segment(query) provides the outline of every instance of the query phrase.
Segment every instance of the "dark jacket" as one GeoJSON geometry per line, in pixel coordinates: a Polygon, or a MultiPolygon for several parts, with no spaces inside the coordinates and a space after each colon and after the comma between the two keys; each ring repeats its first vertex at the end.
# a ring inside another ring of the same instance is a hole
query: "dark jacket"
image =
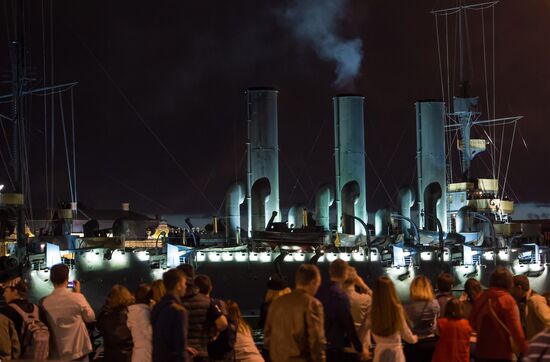
{"type": "Polygon", "coordinates": [[[131,360],[133,345],[131,333],[127,326],[128,312],[127,307],[119,307],[114,309],[104,308],[100,313],[97,320],[97,327],[102,334],[104,345],[104,361],[122,362],[131,360]]]}
{"type": "Polygon", "coordinates": [[[212,326],[212,322],[223,314],[214,310],[211,306],[211,299],[209,296],[191,291],[182,298],[181,302],[187,311],[188,313],[188,345],[198,350],[198,357],[208,357],[207,345],[210,338],[210,329],[212,326]]]}
{"type": "Polygon", "coordinates": [[[351,345],[354,347],[357,352],[362,352],[362,344],[357,335],[351,311],[350,300],[346,293],[335,283],[331,281],[329,285],[324,287],[318,292],[317,297],[323,305],[325,320],[324,326],[327,343],[327,350],[332,349],[337,349],[341,350],[351,345]]]}
{"type": "Polygon", "coordinates": [[[151,321],[153,332],[153,362],[188,362],[187,346],[188,314],[186,310],[174,296],[167,294],[155,305],[151,313],[151,321]]]}

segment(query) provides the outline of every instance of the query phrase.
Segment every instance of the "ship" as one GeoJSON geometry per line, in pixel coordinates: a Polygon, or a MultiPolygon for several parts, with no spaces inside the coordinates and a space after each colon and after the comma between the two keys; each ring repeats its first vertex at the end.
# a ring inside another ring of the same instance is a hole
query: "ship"
{"type": "MultiPolygon", "coordinates": [[[[90,218],[86,223],[77,223],[80,205],[72,200],[53,209],[50,231],[35,236],[25,229],[25,188],[23,163],[16,159],[16,186],[13,191],[2,193],[2,208],[6,214],[2,232],[11,219],[17,226],[5,234],[1,246],[0,268],[4,274],[23,273],[31,285],[31,298],[37,300],[50,293],[49,270],[53,264],[64,263],[70,266],[70,278],[80,280],[84,291],[94,308],[100,308],[110,287],[117,282],[132,288],[139,284],[161,278],[164,271],[184,263],[192,264],[198,272],[211,276],[216,297],[238,300],[246,315],[257,315],[268,279],[275,274],[291,283],[294,272],[301,263],[315,263],[326,276],[329,263],[339,258],[349,262],[369,284],[381,275],[388,275],[394,282],[401,298],[407,301],[409,284],[416,275],[425,274],[433,280],[442,272],[452,273],[456,281],[455,290],[459,292],[467,278],[477,278],[486,286],[491,273],[498,265],[510,268],[514,274],[526,274],[535,290],[545,290],[548,283],[547,263],[548,249],[540,224],[513,222],[514,202],[506,196],[508,166],[493,168],[487,177],[473,177],[471,165],[479,154],[490,153],[495,165],[505,152],[497,148],[495,139],[472,138],[472,130],[487,127],[493,131],[498,127],[515,127],[521,116],[496,118],[482,115],[479,97],[472,96],[460,62],[459,87],[453,91],[442,86],[442,99],[419,100],[415,104],[416,132],[416,185],[403,185],[392,208],[376,210],[372,223],[368,219],[365,155],[365,98],[359,94],[338,94],[332,98],[334,143],[334,184],[322,185],[315,194],[315,205],[294,204],[284,213],[280,206],[279,177],[278,90],[271,87],[254,87],[246,90],[246,168],[243,172],[243,181],[232,183],[225,194],[223,215],[216,215],[205,229],[194,227],[191,220],[179,228],[162,221],[139,233],[132,233],[128,218],[118,217],[110,228],[100,227],[98,221],[90,218]]],[[[12,94],[8,95],[14,104],[15,141],[24,139],[18,124],[24,119],[23,107],[17,107],[33,92],[49,92],[53,89],[30,89],[25,79],[21,44],[13,42],[12,94]]],[[[497,1],[432,11],[436,22],[443,17],[457,17],[461,34],[464,14],[470,11],[481,11],[496,6],[497,1]]],[[[15,142],[15,155],[23,155],[24,142],[15,142]]]]}

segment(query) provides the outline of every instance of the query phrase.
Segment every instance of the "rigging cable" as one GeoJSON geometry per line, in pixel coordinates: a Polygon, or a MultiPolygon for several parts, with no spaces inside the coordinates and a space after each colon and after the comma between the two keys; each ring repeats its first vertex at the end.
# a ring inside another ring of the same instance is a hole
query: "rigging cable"
{"type": "Polygon", "coordinates": [[[450,101],[451,97],[450,84],[450,73],[449,52],[449,44],[448,23],[448,16],[445,16],[445,25],[446,45],[446,53],[447,73],[447,103],[450,111],[451,104],[450,101]]]}
{"type": "Polygon", "coordinates": [[[435,19],[436,35],[438,50],[439,69],[440,75],[440,81],[441,85],[442,99],[445,100],[444,80],[443,73],[443,68],[441,56],[440,36],[439,33],[438,16],[439,15],[435,14],[435,19]]]}
{"type": "MultiPolygon", "coordinates": [[[[304,166],[297,177],[293,187],[292,188],[291,193],[289,197],[289,201],[291,201],[295,190],[300,179],[301,178],[303,173],[306,169],[317,143],[324,128],[324,126],[328,118],[324,118],[323,121],[320,126],[316,136],[309,150],[306,158],[304,164],[304,166]]],[[[308,204],[309,206],[309,203],[315,195],[315,192],[313,195],[308,198],[309,199],[308,204]]],[[[312,184],[312,188],[316,186],[312,184]]]]}
{"type": "Polygon", "coordinates": [[[162,141],[156,132],[151,127],[126,95],[118,85],[104,66],[99,61],[99,60],[87,45],[82,40],[77,33],[73,31],[74,35],[88,52],[101,70],[107,77],[113,86],[142,124],[146,128],[156,141],[180,170],[182,173],[188,180],[193,188],[198,191],[201,196],[214,211],[216,208],[206,195],[193,180],[190,175],[177,159],[174,155],[162,141]]]}
{"type": "MultiPolygon", "coordinates": [[[[48,126],[47,97],[44,97],[44,115],[43,113],[44,121],[44,151],[45,180],[46,202],[46,209],[48,210],[52,207],[50,206],[49,193],[49,185],[48,162],[48,126]]],[[[45,28],[45,21],[44,0],[41,0],[41,4],[42,46],[43,77],[43,86],[45,89],[47,84],[46,61],[46,51],[45,28]]]]}
{"type": "MultiPolygon", "coordinates": [[[[52,93],[50,101],[51,112],[50,151],[50,206],[52,209],[56,206],[54,205],[55,183],[55,97],[52,93]]],[[[50,58],[51,86],[53,87],[55,79],[54,72],[54,33],[53,10],[53,5],[54,1],[50,0],[50,58]]]]}
{"type": "MultiPolygon", "coordinates": [[[[481,13],[482,33],[483,55],[484,70],[485,90],[487,117],[491,120],[491,115],[489,103],[489,94],[488,81],[487,66],[486,43],[484,12],[482,9],[481,13]]],[[[490,137],[488,136],[491,140],[493,151],[491,152],[492,174],[493,179],[495,179],[495,173],[496,169],[495,165],[496,147],[495,143],[492,141],[494,137],[490,137]]]]}
{"type": "Polygon", "coordinates": [[[62,98],[62,94],[59,94],[59,102],[61,121],[64,141],[65,151],[65,155],[69,182],[69,186],[71,198],[71,202],[75,202],[74,198],[73,183],[71,172],[71,166],[69,154],[69,149],[68,145],[66,127],[65,122],[63,102],[62,98]]]}
{"type": "Polygon", "coordinates": [[[72,155],[73,167],[74,195],[73,200],[78,206],[77,189],[77,185],[76,162],[76,144],[75,129],[74,106],[74,93],[72,87],[70,92],[71,110],[71,117],[72,139],[72,155]]]}
{"type": "Polygon", "coordinates": [[[378,179],[381,185],[389,200],[390,205],[394,207],[395,207],[395,203],[392,198],[382,181],[381,178],[376,170],[376,169],[373,163],[366,152],[364,152],[364,155],[366,159],[371,167],[373,171],[373,172],[378,179]]]}
{"type": "Polygon", "coordinates": [[[508,158],[505,175],[504,181],[501,194],[501,200],[503,197],[504,193],[507,182],[508,175],[511,157],[513,148],[515,135],[517,126],[517,120],[514,124],[514,127],[512,135],[512,141],[510,145],[510,148],[508,158]]]}
{"type": "MultiPolygon", "coordinates": [[[[386,164],[386,166],[381,176],[381,177],[385,177],[388,171],[389,171],[394,158],[398,151],[401,143],[405,136],[408,130],[405,126],[401,135],[391,155],[386,164]]],[[[372,192],[371,200],[375,196],[381,184],[381,180],[380,178],[376,186],[372,192]]]]}
{"type": "Polygon", "coordinates": [[[151,198],[125,183],[118,179],[110,175],[106,176],[128,190],[132,192],[146,200],[164,209],[169,212],[172,212],[173,210],[166,206],[151,198]]]}

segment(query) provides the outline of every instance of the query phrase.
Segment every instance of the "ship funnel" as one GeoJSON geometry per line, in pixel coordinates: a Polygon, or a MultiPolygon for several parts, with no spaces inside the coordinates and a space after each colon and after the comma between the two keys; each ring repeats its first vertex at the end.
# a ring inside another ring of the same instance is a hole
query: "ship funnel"
{"type": "Polygon", "coordinates": [[[472,232],[476,231],[474,228],[474,219],[473,212],[476,210],[470,206],[465,206],[460,208],[457,214],[456,219],[456,232],[459,233],[468,232],[472,232]]]}
{"type": "MultiPolygon", "coordinates": [[[[247,134],[248,138],[247,145],[247,188],[246,193],[248,217],[248,232],[250,237],[252,232],[264,230],[274,210],[280,215],[279,204],[278,135],[277,96],[278,91],[272,88],[251,88],[246,91],[248,121],[247,134]]],[[[279,215],[275,221],[280,221],[279,215]]]]}
{"type": "Polygon", "coordinates": [[[307,213],[307,208],[302,204],[296,204],[291,207],[288,212],[288,224],[289,228],[296,228],[294,229],[302,228],[307,225],[304,224],[304,220],[307,224],[307,220],[305,220],[304,219],[304,211],[305,209],[307,213]]]}
{"type": "Polygon", "coordinates": [[[378,210],[375,214],[375,233],[376,237],[389,235],[389,229],[391,225],[391,214],[390,209],[384,208],[378,210]]]}
{"type": "Polygon", "coordinates": [[[245,188],[242,182],[234,182],[229,188],[226,193],[225,199],[225,203],[226,229],[229,238],[236,236],[236,234],[240,232],[240,220],[241,222],[240,205],[244,202],[245,196],[245,188]]]}
{"type": "MultiPolygon", "coordinates": [[[[397,204],[400,209],[400,214],[405,217],[410,219],[411,209],[415,202],[415,196],[414,191],[411,187],[407,186],[401,188],[398,193],[397,200],[397,204]]],[[[409,223],[405,220],[401,220],[399,221],[401,228],[402,232],[407,233],[409,223]]]]}
{"type": "Polygon", "coordinates": [[[335,141],[335,147],[334,154],[335,158],[336,180],[335,198],[337,209],[338,232],[357,235],[365,233],[359,221],[353,218],[358,217],[367,223],[366,196],[365,163],[364,119],[364,97],[357,95],[341,95],[333,97],[335,141]]]}
{"type": "Polygon", "coordinates": [[[446,174],[445,140],[445,103],[441,101],[416,101],[417,157],[418,195],[419,217],[419,226],[425,230],[437,231],[437,222],[436,218],[440,220],[444,231],[447,231],[446,174]]]}
{"type": "Polygon", "coordinates": [[[324,185],[319,188],[316,194],[316,199],[315,208],[317,225],[322,226],[324,231],[330,231],[330,208],[334,201],[334,193],[330,185],[324,185]]]}

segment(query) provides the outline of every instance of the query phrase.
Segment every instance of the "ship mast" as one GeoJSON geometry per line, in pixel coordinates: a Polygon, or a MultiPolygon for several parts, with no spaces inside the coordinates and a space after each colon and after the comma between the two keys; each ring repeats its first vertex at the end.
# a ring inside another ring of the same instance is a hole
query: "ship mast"
{"type": "Polygon", "coordinates": [[[16,217],[17,259],[20,266],[24,265],[27,259],[28,239],[25,230],[26,225],[25,200],[31,190],[27,190],[27,183],[28,171],[25,167],[26,147],[25,135],[26,129],[25,125],[28,120],[26,111],[27,103],[26,97],[33,94],[49,95],[53,92],[62,92],[72,88],[79,83],[75,82],[32,89],[28,86],[33,79],[29,75],[28,66],[26,62],[27,47],[24,34],[25,4],[21,1],[12,1],[12,26],[13,36],[9,46],[9,53],[11,65],[11,89],[12,93],[0,96],[0,101],[11,99],[11,111],[12,137],[10,149],[12,155],[13,191],[1,195],[1,203],[15,210],[16,217]]]}
{"type": "Polygon", "coordinates": [[[13,125],[12,138],[12,160],[14,176],[14,193],[19,202],[15,203],[16,216],[17,256],[20,265],[24,260],[26,253],[27,245],[27,241],[25,233],[25,215],[24,211],[23,198],[25,194],[25,180],[23,176],[23,161],[22,163],[24,129],[23,124],[25,117],[25,110],[22,93],[24,92],[27,80],[25,63],[22,24],[23,12],[23,4],[18,1],[13,1],[14,22],[13,27],[14,38],[9,47],[11,64],[12,108],[12,121],[13,125]]]}

